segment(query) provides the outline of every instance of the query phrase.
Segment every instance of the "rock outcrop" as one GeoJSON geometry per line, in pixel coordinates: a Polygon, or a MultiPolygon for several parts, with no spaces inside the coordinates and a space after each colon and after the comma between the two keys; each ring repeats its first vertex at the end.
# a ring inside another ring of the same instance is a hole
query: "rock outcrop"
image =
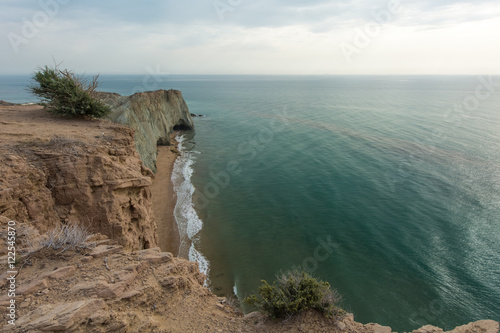
{"type": "Polygon", "coordinates": [[[157,145],[170,145],[170,137],[174,130],[183,129],[193,129],[194,125],[188,107],[182,96],[181,92],[176,90],[158,90],[149,92],[139,93],[129,96],[123,96],[113,93],[100,93],[98,97],[105,103],[111,106],[113,111],[109,118],[114,122],[125,125],[135,130],[135,146],[144,164],[154,172],[156,172],[157,145]]]}
{"type": "MultiPolygon", "coordinates": [[[[77,251],[71,250],[63,252],[44,248],[26,257],[23,266],[18,268],[16,298],[16,311],[17,319],[14,326],[1,322],[0,331],[6,332],[197,332],[210,331],[205,324],[213,322],[209,327],[216,331],[232,319],[238,318],[236,311],[225,305],[225,300],[218,298],[203,286],[205,275],[199,272],[198,264],[174,257],[169,253],[162,252],[157,248],[130,252],[102,235],[96,235],[77,251]],[[218,319],[219,325],[213,320],[218,319]],[[216,319],[213,313],[217,313],[216,319]]],[[[11,298],[5,293],[0,294],[0,313],[2,318],[6,318],[5,312],[11,298]]],[[[7,273],[2,272],[0,282],[0,290],[5,291],[7,273]]]]}
{"type": "Polygon", "coordinates": [[[28,223],[41,234],[63,223],[72,223],[85,226],[92,232],[99,232],[108,236],[127,248],[140,249],[158,246],[156,225],[152,211],[152,200],[150,186],[154,176],[150,169],[144,167],[135,149],[133,131],[126,127],[106,121],[87,121],[55,118],[42,110],[40,106],[1,107],[0,138],[0,214],[17,221],[28,223]],[[17,113],[9,111],[17,109],[17,113]]]}

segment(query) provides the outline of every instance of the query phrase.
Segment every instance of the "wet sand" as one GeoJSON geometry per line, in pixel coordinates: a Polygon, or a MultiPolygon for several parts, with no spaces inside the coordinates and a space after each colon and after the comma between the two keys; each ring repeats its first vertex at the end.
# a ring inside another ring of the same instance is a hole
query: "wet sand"
{"type": "Polygon", "coordinates": [[[174,145],[168,146],[158,146],[157,168],[157,172],[151,188],[153,199],[153,207],[155,218],[157,225],[158,240],[160,248],[164,251],[171,252],[174,256],[178,256],[178,251],[180,242],[179,233],[174,215],[174,210],[176,202],[176,196],[171,179],[174,163],[178,155],[170,150],[178,145],[173,139],[174,145]]]}

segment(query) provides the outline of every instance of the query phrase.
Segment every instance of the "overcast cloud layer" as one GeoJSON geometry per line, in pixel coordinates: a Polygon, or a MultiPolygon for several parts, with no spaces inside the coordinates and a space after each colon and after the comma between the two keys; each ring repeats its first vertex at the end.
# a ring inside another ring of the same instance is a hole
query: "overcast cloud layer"
{"type": "Polygon", "coordinates": [[[32,1],[0,0],[0,74],[29,74],[38,66],[63,61],[64,66],[78,72],[115,74],[144,73],[153,70],[159,74],[500,74],[500,3],[496,1],[419,0],[415,1],[321,0],[237,0],[147,1],[113,0],[104,1],[48,0],[32,1]]]}

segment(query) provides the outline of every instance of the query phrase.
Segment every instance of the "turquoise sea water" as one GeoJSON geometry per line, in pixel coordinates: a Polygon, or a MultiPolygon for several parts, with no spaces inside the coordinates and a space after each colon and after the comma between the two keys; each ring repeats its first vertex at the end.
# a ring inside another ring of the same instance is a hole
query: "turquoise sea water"
{"type": "MultiPolygon", "coordinates": [[[[183,141],[184,156],[177,162],[175,180],[180,199],[176,212],[181,229],[193,240],[183,244],[182,254],[199,260],[207,271],[211,289],[222,296],[236,293],[239,299],[257,289],[261,279],[272,281],[276,271],[302,266],[319,278],[329,281],[344,297],[344,306],[361,322],[377,322],[399,331],[409,331],[428,323],[448,329],[478,319],[500,320],[500,77],[420,76],[172,76],[160,77],[124,76],[101,76],[102,89],[123,94],[162,88],[180,89],[192,113],[206,115],[195,119],[196,135],[183,141]]],[[[0,77],[0,98],[17,103],[31,100],[22,89],[27,77],[0,77]]]]}

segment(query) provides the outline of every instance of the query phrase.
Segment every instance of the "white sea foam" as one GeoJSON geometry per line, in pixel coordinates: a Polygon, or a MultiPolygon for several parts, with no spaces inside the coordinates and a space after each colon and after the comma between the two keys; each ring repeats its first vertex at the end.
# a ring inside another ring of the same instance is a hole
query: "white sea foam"
{"type": "Polygon", "coordinates": [[[236,297],[239,298],[238,295],[238,290],[236,282],[235,283],[233,287],[233,292],[236,297]]]}
{"type": "MultiPolygon", "coordinates": [[[[199,268],[201,272],[208,276],[209,270],[209,263],[207,259],[195,248],[194,243],[193,243],[190,248],[189,253],[189,259],[190,261],[194,261],[199,263],[199,268]]],[[[208,280],[207,281],[205,284],[207,284],[208,280]]]]}
{"type": "Polygon", "coordinates": [[[203,224],[196,211],[192,200],[195,189],[191,181],[193,170],[192,166],[195,161],[195,151],[190,151],[186,149],[186,136],[177,136],[176,139],[179,143],[178,147],[181,154],[176,160],[172,174],[172,180],[175,191],[177,195],[177,202],[174,210],[174,214],[178,227],[181,243],[179,249],[179,256],[199,263],[201,271],[208,275],[209,269],[209,262],[195,247],[195,236],[201,231],[203,224]]]}

